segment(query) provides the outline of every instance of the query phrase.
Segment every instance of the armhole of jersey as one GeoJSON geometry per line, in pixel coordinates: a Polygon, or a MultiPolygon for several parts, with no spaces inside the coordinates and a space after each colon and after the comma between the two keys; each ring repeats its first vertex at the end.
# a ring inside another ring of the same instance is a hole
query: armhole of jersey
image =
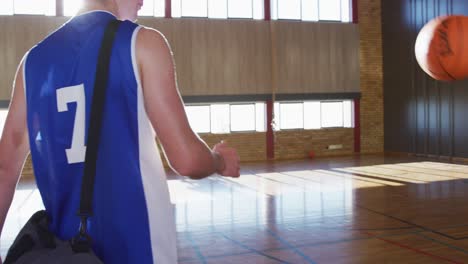
{"type": "Polygon", "coordinates": [[[138,34],[138,33],[142,27],[140,26],[139,26],[134,29],[131,42],[131,52],[132,62],[134,74],[137,84],[138,87],[142,87],[142,81],[141,83],[140,73],[137,61],[136,48],[136,42],[138,34]]]}
{"type": "Polygon", "coordinates": [[[26,102],[24,103],[27,103],[26,96],[27,96],[26,91],[27,91],[26,86],[26,68],[28,56],[30,51],[28,51],[24,56],[22,63],[23,63],[23,67],[22,72],[23,81],[24,97],[26,102]]]}

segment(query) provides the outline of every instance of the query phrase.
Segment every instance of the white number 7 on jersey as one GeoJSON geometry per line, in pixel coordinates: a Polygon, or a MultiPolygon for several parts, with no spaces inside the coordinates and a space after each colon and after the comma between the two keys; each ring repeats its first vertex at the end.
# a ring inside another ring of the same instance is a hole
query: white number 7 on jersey
{"type": "Polygon", "coordinates": [[[85,141],[85,96],[84,85],[83,84],[79,85],[61,88],[56,91],[58,112],[63,112],[68,111],[68,103],[76,102],[77,103],[73,133],[72,138],[71,149],[66,149],[66,153],[67,159],[69,164],[84,162],[86,150],[85,141]]]}

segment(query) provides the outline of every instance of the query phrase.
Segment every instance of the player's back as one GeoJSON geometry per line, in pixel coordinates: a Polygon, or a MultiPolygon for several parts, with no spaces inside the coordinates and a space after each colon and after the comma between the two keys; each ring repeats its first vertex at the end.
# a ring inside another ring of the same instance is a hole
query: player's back
{"type": "MultiPolygon", "coordinates": [[[[113,48],[98,157],[93,207],[94,214],[89,223],[95,252],[107,263],[175,263],[177,259],[174,214],[170,201],[165,175],[155,141],[155,134],[144,109],[143,96],[136,59],[135,44],[139,26],[127,21],[120,25],[113,48]]],[[[79,226],[79,219],[76,215],[79,203],[88,128],[97,60],[105,28],[108,22],[116,17],[100,10],[75,17],[32,49],[26,57],[24,70],[30,146],[36,180],[46,209],[52,219],[51,228],[61,239],[69,239],[75,235],[79,226]]]]}

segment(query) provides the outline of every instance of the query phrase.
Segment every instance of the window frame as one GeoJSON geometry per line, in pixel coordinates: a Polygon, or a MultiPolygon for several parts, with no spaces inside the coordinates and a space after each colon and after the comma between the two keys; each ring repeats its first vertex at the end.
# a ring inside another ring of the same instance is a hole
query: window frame
{"type": "Polygon", "coordinates": [[[353,11],[353,2],[357,0],[355,0],[339,0],[339,8],[340,20],[325,20],[320,19],[320,2],[325,0],[316,0],[317,2],[316,10],[317,14],[317,20],[304,19],[304,12],[303,8],[304,4],[303,1],[305,0],[300,0],[300,4],[299,11],[300,17],[295,19],[293,18],[279,18],[279,7],[278,0],[266,0],[270,2],[270,15],[272,20],[285,21],[298,21],[302,22],[329,23],[353,23],[352,15],[353,11]],[[345,21],[343,14],[343,1],[348,1],[349,11],[349,21],[345,21]],[[276,14],[273,12],[276,11],[276,14]]]}
{"type": "MultiPolygon", "coordinates": [[[[320,20],[320,0],[317,0],[317,20],[304,19],[303,6],[303,0],[300,0],[300,18],[295,19],[291,18],[279,18],[278,0],[250,0],[250,17],[238,17],[229,15],[229,2],[237,0],[226,0],[226,17],[210,17],[209,1],[220,1],[218,0],[206,0],[207,2],[206,10],[207,14],[206,16],[182,16],[182,0],[147,0],[149,1],[153,1],[153,8],[152,15],[140,15],[137,17],[146,18],[161,18],[178,19],[176,18],[201,19],[228,20],[259,20],[268,21],[272,20],[287,21],[312,22],[350,23],[354,23],[354,16],[355,0],[339,0],[340,8],[340,20],[320,20]],[[180,16],[174,16],[173,1],[180,1],[180,16]],[[164,11],[156,14],[154,9],[156,5],[156,1],[161,1],[160,5],[164,6],[164,11]],[[343,15],[343,1],[349,1],[348,5],[349,14],[346,16],[343,15]],[[262,5],[263,12],[256,9],[257,5],[262,5]],[[273,14],[275,10],[277,14],[273,14]],[[263,14],[257,17],[261,13],[263,14]]],[[[43,16],[70,17],[71,15],[64,15],[64,10],[65,0],[51,0],[55,2],[55,15],[53,12],[48,15],[47,10],[42,14],[15,13],[14,4],[15,0],[11,0],[11,12],[6,12],[0,16],[43,16]]]]}
{"type": "MultiPolygon", "coordinates": [[[[346,23],[348,22],[343,22],[343,14],[342,10],[343,6],[343,1],[351,1],[349,0],[339,0],[339,6],[340,20],[325,20],[320,19],[320,2],[325,0],[317,0],[317,4],[318,22],[337,22],[346,23]]],[[[330,0],[326,0],[328,1],[330,0]]]]}
{"type": "MultiPolygon", "coordinates": [[[[62,0],[46,0],[44,6],[43,13],[35,13],[19,12],[17,13],[15,9],[15,1],[17,0],[6,0],[11,3],[10,4],[9,11],[11,12],[5,13],[0,13],[0,17],[9,16],[36,16],[41,17],[45,16],[49,17],[53,17],[57,16],[57,1],[64,1],[62,0]],[[52,7],[51,11],[47,7],[52,7]],[[49,3],[52,6],[48,6],[49,3]],[[50,14],[49,11],[50,11],[52,12],[50,14]]],[[[6,6],[6,2],[1,4],[3,5],[1,6],[6,6]]]]}
{"type": "Polygon", "coordinates": [[[188,120],[190,125],[190,121],[186,108],[189,107],[208,107],[209,114],[208,115],[209,131],[207,132],[197,132],[190,126],[195,133],[200,134],[211,134],[212,129],[211,120],[212,119],[211,114],[211,104],[205,103],[199,103],[195,104],[185,104],[184,106],[184,110],[186,114],[188,120]]]}
{"type": "Polygon", "coordinates": [[[305,116],[304,105],[304,101],[280,101],[278,105],[279,107],[278,111],[279,117],[278,125],[279,129],[278,131],[287,131],[304,130],[305,124],[305,116]],[[302,129],[301,127],[297,128],[282,128],[281,121],[282,120],[281,117],[282,116],[281,105],[288,105],[297,104],[301,104],[302,106],[302,129]]]}
{"type": "Polygon", "coordinates": [[[256,101],[242,102],[221,102],[221,101],[205,103],[204,102],[196,103],[185,103],[183,107],[204,106],[209,106],[209,112],[210,132],[199,132],[193,131],[199,134],[212,134],[216,135],[225,134],[230,134],[253,133],[267,133],[267,123],[266,102],[262,101],[256,101]],[[241,105],[252,105],[254,112],[253,111],[254,130],[242,130],[236,131],[232,129],[232,109],[231,111],[232,106],[238,106],[241,105]],[[213,132],[212,119],[212,105],[229,105],[229,132],[223,133],[213,132]],[[264,123],[261,128],[257,127],[257,104],[263,104],[263,111],[262,111],[264,123]]]}
{"type": "Polygon", "coordinates": [[[329,129],[342,128],[346,128],[344,120],[345,120],[344,115],[345,115],[344,102],[346,100],[326,100],[320,102],[321,112],[321,129],[329,129]],[[323,104],[326,103],[341,103],[341,113],[342,119],[341,117],[342,123],[342,125],[340,126],[336,126],[324,127],[322,122],[323,122],[322,116],[323,110],[323,104]]]}
{"type": "Polygon", "coordinates": [[[352,110],[350,113],[351,126],[349,127],[345,126],[345,117],[346,111],[344,102],[348,100],[351,104],[351,111],[354,107],[354,101],[350,99],[331,99],[329,100],[296,100],[298,101],[292,100],[276,101],[274,106],[278,105],[278,109],[274,108],[275,116],[274,120],[275,126],[274,131],[278,132],[281,131],[285,131],[304,130],[308,131],[313,130],[339,129],[341,128],[346,129],[354,129],[355,127],[354,113],[352,110]],[[281,104],[295,104],[302,103],[302,112],[303,124],[302,128],[281,128],[281,104]],[[342,126],[326,127],[322,126],[322,103],[332,103],[334,102],[342,104],[342,126]],[[320,128],[305,128],[305,123],[306,118],[305,105],[306,102],[316,102],[320,103],[320,128]]]}
{"type": "Polygon", "coordinates": [[[229,103],[230,119],[230,133],[248,133],[257,132],[256,129],[257,122],[256,109],[256,102],[249,103],[243,102],[245,103],[229,103]],[[252,130],[242,130],[236,131],[232,129],[232,106],[241,106],[243,105],[252,105],[254,110],[254,129],[252,130]]]}
{"type": "MultiPolygon", "coordinates": [[[[250,11],[251,16],[249,17],[234,17],[236,16],[231,17],[229,14],[229,3],[232,1],[232,2],[236,2],[237,0],[226,0],[227,4],[227,19],[252,19],[253,21],[254,17],[254,0],[250,0],[250,11]]],[[[210,0],[212,1],[218,1],[220,0],[210,0]]]]}

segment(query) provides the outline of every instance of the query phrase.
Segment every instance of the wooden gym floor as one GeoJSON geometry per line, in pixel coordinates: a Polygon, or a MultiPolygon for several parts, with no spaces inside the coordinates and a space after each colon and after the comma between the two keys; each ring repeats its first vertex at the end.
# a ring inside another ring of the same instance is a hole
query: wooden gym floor
{"type": "MultiPolygon", "coordinates": [[[[305,161],[244,165],[241,178],[235,180],[217,177],[208,178],[201,181],[191,181],[170,174],[169,186],[177,217],[179,249],[179,263],[391,263],[468,263],[468,166],[442,163],[418,159],[377,156],[365,156],[305,161]]],[[[42,207],[35,183],[23,182],[19,185],[0,245],[2,257],[19,229],[31,214],[42,207]]]]}

